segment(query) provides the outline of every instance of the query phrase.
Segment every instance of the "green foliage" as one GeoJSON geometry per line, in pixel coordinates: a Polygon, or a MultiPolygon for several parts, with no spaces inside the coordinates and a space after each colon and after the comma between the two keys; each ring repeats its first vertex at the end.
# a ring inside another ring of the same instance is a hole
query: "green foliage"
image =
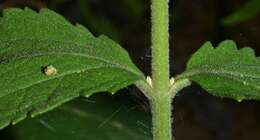
{"type": "Polygon", "coordinates": [[[35,118],[26,120],[12,127],[13,136],[15,140],[47,140],[56,140],[60,139],[69,140],[151,140],[150,128],[149,123],[150,119],[144,113],[139,110],[133,110],[132,106],[127,105],[125,100],[121,101],[115,100],[117,99],[95,97],[87,100],[87,101],[78,99],[71,102],[65,104],[54,110],[43,115],[39,116],[35,118]],[[115,102],[111,102],[112,99],[115,102]]]}
{"type": "Polygon", "coordinates": [[[242,7],[235,12],[228,16],[224,18],[222,22],[224,24],[222,25],[230,26],[243,22],[250,19],[255,16],[260,12],[260,0],[251,0],[242,7]]]}
{"type": "Polygon", "coordinates": [[[232,41],[223,41],[215,50],[209,41],[203,45],[192,57],[189,61],[185,72],[181,75],[177,77],[177,80],[187,78],[192,80],[199,84],[210,93],[216,96],[223,97],[232,98],[241,101],[244,99],[260,99],[260,62],[259,58],[255,57],[254,51],[249,48],[245,48],[238,50],[235,43],[232,41]]]}
{"type": "Polygon", "coordinates": [[[114,42],[105,36],[101,36],[96,38],[85,28],[80,25],[73,26],[61,16],[47,9],[43,9],[38,13],[27,8],[25,9],[8,9],[3,12],[3,16],[0,20],[0,73],[1,77],[0,82],[0,128],[3,128],[10,123],[14,124],[24,119],[28,113],[32,116],[37,115],[52,109],[57,106],[67,101],[79,96],[89,96],[97,92],[108,91],[113,93],[122,88],[127,86],[135,81],[143,78],[142,74],[131,61],[127,52],[114,42]]]}

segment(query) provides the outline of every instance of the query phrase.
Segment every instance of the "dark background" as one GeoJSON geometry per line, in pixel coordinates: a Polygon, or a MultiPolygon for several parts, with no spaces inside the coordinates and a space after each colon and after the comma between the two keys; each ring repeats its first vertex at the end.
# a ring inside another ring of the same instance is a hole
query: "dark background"
{"type": "MultiPolygon", "coordinates": [[[[150,75],[150,62],[151,58],[150,51],[150,0],[44,0],[2,0],[0,4],[0,10],[10,7],[22,7],[27,6],[36,10],[46,7],[56,11],[68,19],[71,23],[78,23],[82,24],[92,31],[93,34],[97,36],[103,34],[108,36],[122,45],[129,53],[132,59],[136,64],[145,74],[150,75]]],[[[234,12],[248,2],[247,0],[170,0],[170,16],[171,66],[171,74],[172,76],[181,72],[185,69],[185,64],[193,53],[206,41],[210,41],[216,45],[221,41],[227,39],[235,40],[240,48],[244,46],[249,46],[255,49],[258,57],[260,50],[260,14],[258,14],[249,20],[230,26],[223,26],[221,23],[222,19],[234,12]]],[[[258,118],[260,117],[260,103],[257,101],[244,101],[240,103],[229,99],[222,99],[211,96],[194,83],[191,87],[187,88],[177,95],[174,101],[174,133],[176,140],[260,140],[260,123],[258,118]]],[[[119,91],[126,94],[117,95],[114,97],[107,96],[108,100],[112,100],[116,99],[121,100],[130,101],[139,105],[138,109],[150,117],[148,101],[143,97],[135,87],[129,87],[128,89],[119,91]]],[[[9,131],[10,128],[2,131],[1,134],[5,136],[0,137],[0,139],[8,140],[7,136],[13,135],[9,131]]]]}

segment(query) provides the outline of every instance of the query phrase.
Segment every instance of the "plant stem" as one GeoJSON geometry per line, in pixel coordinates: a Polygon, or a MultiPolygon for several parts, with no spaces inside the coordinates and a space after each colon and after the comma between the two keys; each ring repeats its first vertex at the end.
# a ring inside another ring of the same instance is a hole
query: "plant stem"
{"type": "Polygon", "coordinates": [[[172,120],[171,116],[172,112],[172,108],[171,104],[173,99],[167,96],[161,97],[157,96],[159,97],[154,100],[150,100],[151,110],[152,108],[152,114],[153,136],[153,140],[172,140],[172,126],[171,128],[172,120]]]}
{"type": "Polygon", "coordinates": [[[152,0],[151,11],[152,19],[151,17],[152,23],[152,80],[152,99],[150,99],[150,103],[152,111],[153,123],[153,140],[171,140],[172,131],[171,126],[171,104],[172,98],[168,95],[169,87],[169,48],[169,31],[168,33],[169,19],[168,13],[169,11],[168,4],[168,0],[152,0]]]}
{"type": "Polygon", "coordinates": [[[159,94],[166,94],[169,88],[169,34],[168,30],[169,26],[168,7],[168,0],[152,0],[151,13],[152,11],[152,64],[152,75],[153,83],[154,93],[159,94]]]}

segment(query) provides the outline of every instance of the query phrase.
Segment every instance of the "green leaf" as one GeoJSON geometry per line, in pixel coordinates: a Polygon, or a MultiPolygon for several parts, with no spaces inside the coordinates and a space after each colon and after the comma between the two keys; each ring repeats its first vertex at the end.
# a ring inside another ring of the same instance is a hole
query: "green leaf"
{"type": "Polygon", "coordinates": [[[254,17],[258,14],[259,14],[260,10],[260,0],[251,0],[248,2],[243,6],[235,12],[228,16],[224,18],[222,22],[223,24],[223,25],[227,26],[231,26],[248,20],[254,17]]]}
{"type": "Polygon", "coordinates": [[[239,50],[237,49],[236,44],[232,41],[226,40],[228,41],[223,41],[215,50],[209,42],[205,43],[192,57],[189,61],[185,72],[177,77],[177,80],[187,78],[192,80],[199,84],[210,93],[216,96],[220,97],[224,97],[231,98],[241,101],[244,99],[253,99],[260,100],[260,59],[255,56],[254,51],[250,48],[243,48],[239,50]]]}
{"type": "Polygon", "coordinates": [[[28,119],[19,124],[15,126],[11,129],[13,136],[15,140],[55,140],[59,139],[70,140],[151,140],[150,125],[150,119],[148,115],[141,111],[125,103],[128,98],[122,99],[124,102],[109,98],[94,98],[90,97],[92,98],[86,101],[79,99],[73,101],[65,104],[56,109],[45,114],[32,119],[28,119]]]}
{"type": "Polygon", "coordinates": [[[38,13],[27,8],[23,9],[8,9],[3,12],[3,17],[0,18],[0,111],[0,128],[3,128],[10,123],[15,124],[25,118],[28,114],[34,116],[45,112],[54,108],[67,101],[79,96],[89,96],[97,92],[109,91],[113,93],[120,89],[129,85],[138,80],[143,79],[143,75],[132,62],[129,57],[128,53],[117,44],[105,36],[95,38],[87,29],[80,25],[73,26],[61,16],[52,11],[47,9],[43,9],[38,13]]]}

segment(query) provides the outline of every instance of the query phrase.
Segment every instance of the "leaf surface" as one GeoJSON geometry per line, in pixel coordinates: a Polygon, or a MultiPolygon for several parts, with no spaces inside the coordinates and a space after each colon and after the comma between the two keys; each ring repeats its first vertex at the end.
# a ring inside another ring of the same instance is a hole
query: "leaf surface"
{"type": "Polygon", "coordinates": [[[192,80],[199,84],[210,93],[216,96],[221,97],[232,98],[241,101],[244,99],[253,99],[260,100],[260,59],[254,55],[254,51],[250,48],[243,48],[238,50],[236,45],[233,41],[227,40],[220,43],[218,47],[214,48],[211,43],[207,42],[195,53],[189,61],[185,72],[177,77],[177,81],[179,79],[187,78],[192,80]]]}
{"type": "Polygon", "coordinates": [[[138,80],[143,79],[143,75],[132,62],[127,52],[117,44],[105,36],[101,36],[97,38],[92,35],[87,29],[80,25],[75,26],[66,21],[63,17],[48,9],[43,9],[38,13],[30,9],[27,8],[23,9],[10,9],[4,10],[3,15],[0,19],[0,112],[0,129],[11,123],[15,124],[25,118],[27,114],[34,116],[45,112],[54,108],[67,101],[79,96],[89,96],[94,93],[108,91],[113,93],[120,89],[129,85],[138,80]]]}

